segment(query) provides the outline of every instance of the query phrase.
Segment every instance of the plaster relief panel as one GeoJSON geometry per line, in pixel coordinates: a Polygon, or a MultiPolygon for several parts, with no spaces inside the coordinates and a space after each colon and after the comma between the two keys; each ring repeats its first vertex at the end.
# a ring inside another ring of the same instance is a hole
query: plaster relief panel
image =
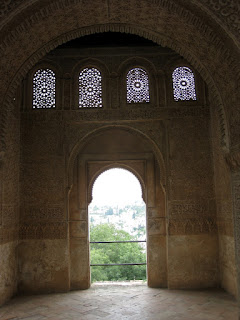
{"type": "Polygon", "coordinates": [[[26,161],[22,166],[21,170],[22,184],[27,192],[22,193],[22,202],[32,206],[36,205],[45,206],[47,202],[47,204],[51,204],[59,206],[59,204],[63,204],[64,200],[64,159],[60,158],[49,158],[49,159],[33,161],[26,161]]]}
{"type": "Polygon", "coordinates": [[[58,206],[48,206],[44,207],[34,206],[25,206],[25,207],[21,209],[21,216],[22,222],[33,221],[58,221],[65,220],[65,214],[63,208],[58,206]]]}

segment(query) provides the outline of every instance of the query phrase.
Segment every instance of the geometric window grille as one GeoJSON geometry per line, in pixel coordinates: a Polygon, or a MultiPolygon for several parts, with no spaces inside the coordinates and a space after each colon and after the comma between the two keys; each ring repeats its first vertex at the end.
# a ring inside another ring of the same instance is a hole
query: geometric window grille
{"type": "Polygon", "coordinates": [[[150,101],[149,88],[149,84],[148,75],[146,71],[140,68],[132,68],[127,74],[127,103],[145,103],[150,101]]]}
{"type": "Polygon", "coordinates": [[[193,99],[191,100],[196,100],[196,96],[195,85],[194,75],[191,69],[187,67],[179,67],[174,70],[172,74],[173,84],[173,91],[174,99],[175,101],[182,100],[188,100],[193,99]]]}
{"type": "Polygon", "coordinates": [[[102,107],[102,80],[101,73],[98,69],[94,68],[85,68],[80,72],[79,77],[79,108],[93,108],[102,107]]]}
{"type": "Polygon", "coordinates": [[[52,70],[48,69],[40,69],[35,72],[35,73],[33,77],[33,108],[55,108],[56,92],[55,88],[56,84],[56,79],[55,74],[52,70]]]}

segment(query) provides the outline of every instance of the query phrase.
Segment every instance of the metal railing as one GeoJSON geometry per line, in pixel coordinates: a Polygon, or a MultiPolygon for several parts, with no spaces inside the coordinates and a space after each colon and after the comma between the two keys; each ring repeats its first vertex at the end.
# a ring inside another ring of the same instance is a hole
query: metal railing
{"type": "MultiPolygon", "coordinates": [[[[119,243],[146,243],[146,240],[131,240],[121,241],[117,240],[119,241],[90,241],[90,244],[102,244],[119,243]]],[[[123,266],[142,265],[146,265],[146,261],[145,263],[122,263],[104,264],[90,264],[90,266],[123,266]]]]}

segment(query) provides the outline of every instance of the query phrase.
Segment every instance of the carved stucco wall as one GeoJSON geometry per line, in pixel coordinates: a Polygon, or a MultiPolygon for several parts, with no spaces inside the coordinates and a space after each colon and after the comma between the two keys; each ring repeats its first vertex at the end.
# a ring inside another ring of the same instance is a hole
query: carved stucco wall
{"type": "MultiPolygon", "coordinates": [[[[203,16],[200,9],[199,16],[192,5],[190,11],[173,2],[159,1],[134,1],[117,3],[101,1],[95,5],[91,2],[78,3],[78,1],[61,1],[52,3],[46,7],[46,2],[42,1],[34,4],[21,18],[26,20],[14,27],[13,19],[9,25],[10,29],[5,29],[5,34],[1,48],[2,53],[3,73],[1,88],[5,91],[11,82],[11,95],[20,76],[15,77],[14,70],[18,70],[22,66],[20,74],[24,74],[36,61],[52,48],[65,41],[83,34],[106,30],[120,30],[124,32],[131,32],[140,34],[155,41],[169,46],[186,57],[199,71],[215,93],[215,98],[218,99],[219,115],[222,127],[223,143],[228,145],[228,134],[226,126],[231,121],[231,144],[237,145],[239,136],[238,127],[238,117],[234,116],[239,99],[237,98],[239,73],[239,63],[236,48],[231,44],[225,45],[225,33],[216,33],[217,28],[208,23],[209,17],[205,21],[201,20],[203,16]],[[48,25],[48,30],[41,31],[41,25],[48,25]],[[223,107],[230,111],[225,119],[223,107]],[[61,19],[61,12],[64,8],[64,25],[61,19]],[[10,56],[17,51],[18,55],[10,56]],[[31,37],[31,47],[28,41],[31,37]],[[27,62],[25,58],[31,56],[27,62]],[[227,90],[224,83],[228,83],[227,90]],[[229,95],[230,90],[235,93],[229,95]],[[8,64],[11,60],[10,69],[8,64]],[[21,54],[19,48],[23,50],[21,54]],[[4,75],[8,75],[5,80],[4,75]],[[81,26],[85,29],[80,30],[81,26]],[[97,23],[98,27],[94,27],[97,23]]],[[[226,6],[219,3],[220,8],[226,6]]]]}
{"type": "Polygon", "coordinates": [[[214,286],[219,283],[218,256],[217,255],[218,249],[216,217],[215,199],[213,183],[213,173],[209,135],[210,124],[207,116],[193,117],[180,117],[177,119],[171,119],[168,124],[169,157],[168,168],[168,200],[169,229],[168,246],[168,282],[170,288],[176,288],[180,285],[187,288],[190,285],[194,287],[214,286]]]}
{"type": "Polygon", "coordinates": [[[233,205],[231,187],[231,173],[227,164],[219,142],[220,129],[217,120],[217,112],[213,101],[212,103],[211,113],[212,121],[211,119],[212,127],[211,131],[212,133],[212,141],[214,169],[214,178],[216,199],[217,211],[218,238],[219,244],[219,262],[221,286],[236,296],[237,296],[236,270],[234,237],[233,220],[233,205]]]}
{"type": "MultiPolygon", "coordinates": [[[[237,1],[184,1],[179,2],[171,1],[122,1],[120,5],[118,1],[97,1],[97,3],[86,1],[54,1],[49,5],[49,1],[13,1],[7,0],[1,2],[1,11],[2,21],[0,50],[1,54],[0,82],[1,106],[0,114],[1,156],[3,151],[8,155],[9,146],[18,146],[18,134],[10,136],[19,126],[16,120],[12,128],[13,119],[7,110],[14,110],[12,103],[15,96],[17,87],[22,79],[33,65],[51,49],[65,41],[84,34],[107,30],[136,33],[173,48],[191,62],[204,78],[216,102],[217,120],[220,124],[220,133],[218,137],[226,147],[238,147],[240,134],[239,97],[239,52],[237,48],[239,44],[239,5],[237,1]]],[[[53,233],[55,238],[59,239],[59,247],[63,246],[60,239],[66,238],[67,231],[65,223],[65,217],[62,216],[63,208],[62,202],[53,195],[53,199],[48,204],[51,212],[57,216],[57,230],[48,222],[38,228],[23,226],[19,235],[23,240],[28,233],[30,238],[35,239],[37,234],[44,234],[44,238],[49,239],[53,233]]],[[[16,168],[9,173],[14,177],[9,185],[14,185],[9,193],[18,207],[18,201],[16,177],[18,159],[19,155],[13,153],[10,161],[6,163],[1,172],[2,176],[8,176],[8,167],[12,164],[16,168]]],[[[59,150],[53,152],[53,158],[57,164],[55,173],[64,170],[65,166],[60,159],[63,154],[59,150]]],[[[29,206],[28,210],[38,216],[43,216],[47,209],[41,203],[41,211],[37,212],[36,204],[33,200],[32,205],[33,209],[29,206]]],[[[53,149],[62,144],[63,140],[59,140],[50,146],[48,142],[42,147],[53,149]]],[[[15,287],[15,271],[13,266],[10,280],[12,291],[15,287]]],[[[45,158],[41,164],[47,178],[49,169],[44,164],[45,158]]],[[[4,201],[6,206],[10,205],[3,197],[3,183],[2,186],[2,217],[4,201]]],[[[38,191],[42,190],[44,196],[47,192],[43,184],[38,186],[38,191]]],[[[16,215],[17,209],[11,209],[6,216],[16,215]]],[[[186,111],[175,110],[176,115],[186,114],[186,111]]],[[[64,255],[61,271],[66,268],[64,255]]],[[[20,269],[23,275],[25,267],[20,264],[20,269]]],[[[59,188],[52,181],[54,191],[59,188]]],[[[60,190],[60,195],[65,195],[65,190],[60,190]]],[[[32,192],[33,199],[37,197],[37,193],[32,192]]],[[[10,255],[15,257],[13,247],[10,255]]],[[[73,136],[78,129],[73,132],[68,133],[73,136]]],[[[36,174],[38,164],[33,169],[36,174]]],[[[60,183],[64,177],[60,174],[60,183]]],[[[9,236],[11,228],[5,234],[9,236]]],[[[197,113],[193,108],[192,113],[197,113]]],[[[63,117],[59,116],[60,122],[63,117]]],[[[32,151],[36,152],[34,146],[32,151]]],[[[69,126],[69,123],[63,125],[69,126]]]]}
{"type": "Polygon", "coordinates": [[[55,114],[53,122],[51,116],[44,119],[40,117],[27,117],[23,120],[25,126],[21,126],[21,177],[21,216],[20,235],[21,244],[19,248],[19,292],[43,292],[68,290],[68,249],[67,236],[68,232],[67,219],[65,207],[65,159],[63,149],[62,122],[55,114]]]}
{"type": "MultiPolygon", "coordinates": [[[[233,0],[217,1],[213,0],[209,1],[205,0],[198,1],[194,0],[187,2],[183,0],[178,2],[184,7],[194,12],[202,10],[205,15],[205,19],[211,20],[211,18],[216,22],[214,23],[219,23],[224,30],[228,33],[231,38],[235,37],[235,41],[239,43],[240,25],[240,21],[239,16],[240,6],[238,2],[233,0]],[[206,13],[211,16],[207,18],[206,13]]],[[[1,22],[1,27],[12,19],[22,11],[27,8],[40,1],[36,0],[29,0],[31,1],[23,0],[4,0],[1,4],[0,12],[1,22]]],[[[41,0],[43,7],[45,2],[41,0]]],[[[159,1],[155,1],[155,3],[159,3],[159,1]]],[[[74,1],[71,2],[74,3],[74,1]]]]}
{"type": "Polygon", "coordinates": [[[5,155],[9,161],[0,162],[0,253],[1,261],[0,284],[0,304],[4,303],[4,302],[17,292],[17,283],[18,279],[17,270],[17,250],[19,226],[19,162],[20,158],[19,137],[20,133],[19,126],[19,112],[16,108],[9,116],[9,130],[6,136],[6,144],[7,146],[5,155]]]}
{"type": "MultiPolygon", "coordinates": [[[[21,117],[21,158],[22,168],[21,183],[22,187],[21,202],[21,223],[20,230],[21,242],[19,254],[20,290],[25,291],[45,291],[65,289],[69,288],[69,279],[66,274],[70,272],[66,253],[65,260],[60,254],[60,247],[65,239],[67,245],[67,190],[71,185],[66,180],[66,169],[71,154],[77,155],[75,149],[83,151],[78,145],[82,140],[94,155],[105,149],[118,160],[118,145],[124,145],[128,152],[142,152],[138,148],[141,143],[134,143],[132,139],[118,136],[114,140],[116,145],[101,133],[100,129],[108,126],[129,128],[129,132],[135,132],[150,139],[156,147],[151,152],[161,152],[163,164],[160,164],[160,180],[166,189],[167,205],[167,224],[160,227],[168,233],[168,241],[161,242],[167,252],[167,272],[161,270],[161,282],[170,288],[182,288],[213,287],[219,284],[218,255],[218,246],[215,199],[213,183],[213,170],[210,139],[210,116],[209,107],[206,103],[204,86],[199,75],[197,77],[199,100],[195,102],[174,103],[171,84],[168,89],[161,85],[152,97],[152,104],[137,106],[124,104],[120,67],[132,54],[130,49],[128,54],[114,56],[109,48],[100,52],[95,49],[95,62],[104,61],[110,73],[115,70],[115,77],[119,81],[109,83],[107,88],[114,89],[114,99],[109,95],[104,109],[76,110],[74,103],[74,81],[78,81],[71,70],[76,64],[80,67],[87,62],[83,58],[85,50],[77,56],[75,51],[55,51],[46,57],[49,64],[51,60],[59,63],[63,74],[72,75],[72,86],[70,90],[62,91],[61,102],[55,110],[31,110],[31,99],[26,98],[21,117]],[[49,261],[49,253],[52,249],[51,238],[54,244],[56,257],[54,261],[49,261]],[[58,286],[55,271],[65,274],[58,286]],[[103,136],[100,140],[103,145],[91,138],[93,131],[98,136],[103,136]],[[39,249],[31,253],[33,244],[39,249]],[[155,98],[160,96],[168,96],[165,100],[155,98]],[[36,263],[39,259],[41,268],[36,268],[36,263]],[[43,271],[48,277],[42,277],[43,271]],[[75,59],[68,58],[73,54],[75,59]],[[27,260],[25,252],[29,252],[27,260]]],[[[82,248],[74,258],[78,256],[81,261],[81,252],[85,277],[76,276],[80,271],[75,269],[71,271],[74,275],[74,288],[84,286],[86,289],[89,276],[86,271],[87,261],[87,218],[80,217],[81,225],[74,233],[74,241],[83,243],[82,248]]],[[[163,83],[171,80],[161,70],[175,54],[170,51],[157,55],[150,50],[141,50],[143,59],[145,53],[147,58],[158,69],[160,76],[155,81],[163,83]]],[[[78,212],[86,212],[86,207],[83,211],[74,207],[74,216],[78,212]]],[[[31,92],[26,88],[26,96],[31,96],[31,92]]],[[[63,77],[63,86],[69,80],[63,77]]],[[[143,61],[138,57],[132,61],[143,61]]],[[[69,173],[75,179],[76,173],[69,173]]],[[[159,208],[162,201],[158,198],[159,208]]],[[[155,230],[158,226],[154,226],[150,229],[155,230]]],[[[84,199],[84,194],[78,195],[84,199]]],[[[27,81],[31,81],[31,75],[27,81]]]]}

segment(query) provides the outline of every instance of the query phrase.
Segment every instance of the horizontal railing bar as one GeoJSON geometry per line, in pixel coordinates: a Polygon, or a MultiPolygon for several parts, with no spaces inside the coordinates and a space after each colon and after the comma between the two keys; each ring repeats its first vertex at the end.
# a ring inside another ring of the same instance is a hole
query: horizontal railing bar
{"type": "Polygon", "coordinates": [[[146,265],[146,263],[121,263],[119,264],[90,264],[90,266],[120,266],[135,265],[146,265]]]}
{"type": "Polygon", "coordinates": [[[90,241],[90,243],[94,243],[98,244],[105,243],[133,243],[146,242],[146,240],[128,240],[124,241],[100,241],[96,242],[94,241],[90,241]]]}

